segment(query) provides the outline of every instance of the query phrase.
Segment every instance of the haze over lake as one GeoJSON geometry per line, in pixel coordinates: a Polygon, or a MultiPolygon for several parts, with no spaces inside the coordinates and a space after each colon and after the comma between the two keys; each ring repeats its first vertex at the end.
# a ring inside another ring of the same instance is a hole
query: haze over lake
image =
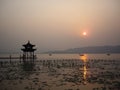
{"type": "Polygon", "coordinates": [[[43,52],[53,50],[63,50],[71,48],[81,47],[88,46],[94,46],[115,45],[120,45],[120,14],[120,0],[0,0],[0,52],[19,52],[22,44],[26,43],[29,40],[33,43],[37,45],[38,50],[36,51],[41,52],[43,52]]]}

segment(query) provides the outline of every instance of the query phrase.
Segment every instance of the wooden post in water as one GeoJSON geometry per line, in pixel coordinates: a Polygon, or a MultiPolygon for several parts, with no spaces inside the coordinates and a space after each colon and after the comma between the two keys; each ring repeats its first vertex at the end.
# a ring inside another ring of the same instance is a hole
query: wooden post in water
{"type": "Polygon", "coordinates": [[[11,62],[11,56],[12,58],[11,53],[9,57],[10,59],[10,64],[11,62]]]}
{"type": "Polygon", "coordinates": [[[19,60],[20,58],[20,62],[21,64],[21,59],[22,57],[20,53],[20,57],[19,60]]]}

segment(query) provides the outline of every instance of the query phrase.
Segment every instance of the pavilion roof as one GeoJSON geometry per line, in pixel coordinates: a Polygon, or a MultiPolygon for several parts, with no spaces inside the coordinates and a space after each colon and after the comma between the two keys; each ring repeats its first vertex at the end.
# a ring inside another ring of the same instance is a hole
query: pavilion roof
{"type": "Polygon", "coordinates": [[[31,44],[29,40],[28,43],[23,45],[25,47],[34,47],[36,45],[31,44]]]}

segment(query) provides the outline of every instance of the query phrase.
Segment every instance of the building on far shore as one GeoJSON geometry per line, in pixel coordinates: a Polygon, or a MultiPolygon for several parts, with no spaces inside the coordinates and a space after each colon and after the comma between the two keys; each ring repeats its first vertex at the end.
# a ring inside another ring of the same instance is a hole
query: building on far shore
{"type": "Polygon", "coordinates": [[[32,45],[29,40],[28,43],[21,46],[25,47],[21,49],[23,52],[23,57],[22,55],[23,62],[30,61],[34,62],[34,60],[36,57],[35,53],[33,52],[36,51],[35,47],[34,49],[35,45],[32,45]]]}

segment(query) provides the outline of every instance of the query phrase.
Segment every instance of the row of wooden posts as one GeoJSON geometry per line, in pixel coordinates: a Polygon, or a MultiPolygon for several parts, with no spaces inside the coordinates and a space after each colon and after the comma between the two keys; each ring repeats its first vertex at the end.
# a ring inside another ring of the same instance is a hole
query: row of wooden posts
{"type": "Polygon", "coordinates": [[[2,61],[6,59],[9,60],[10,64],[14,58],[15,59],[16,59],[20,61],[21,62],[27,60],[33,60],[37,58],[35,54],[33,57],[34,58],[28,57],[27,58],[21,55],[17,57],[12,57],[12,55],[7,56],[9,57],[0,57],[0,58],[2,61]]]}

